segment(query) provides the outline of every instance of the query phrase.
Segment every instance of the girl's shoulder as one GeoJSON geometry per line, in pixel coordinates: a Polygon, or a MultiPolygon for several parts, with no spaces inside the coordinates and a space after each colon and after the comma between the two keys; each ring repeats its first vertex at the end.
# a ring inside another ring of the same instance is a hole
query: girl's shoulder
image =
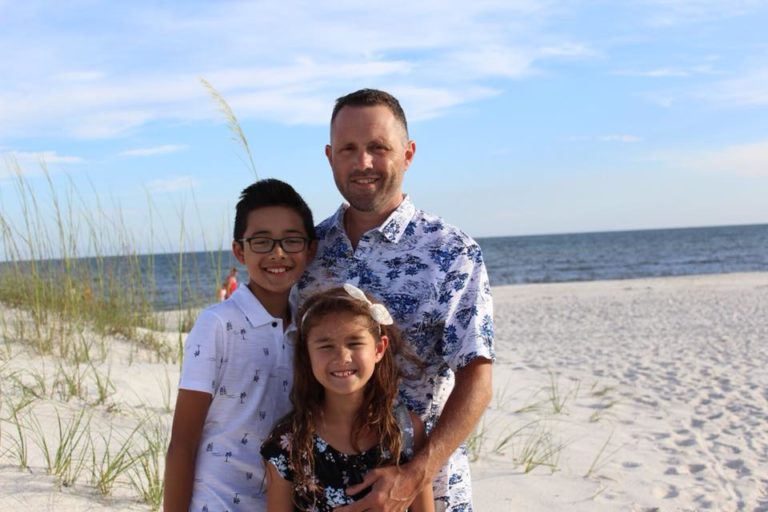
{"type": "Polygon", "coordinates": [[[291,442],[292,438],[292,426],[289,415],[278,421],[262,444],[261,449],[261,453],[263,457],[268,458],[267,453],[273,455],[279,452],[290,453],[291,442]]]}

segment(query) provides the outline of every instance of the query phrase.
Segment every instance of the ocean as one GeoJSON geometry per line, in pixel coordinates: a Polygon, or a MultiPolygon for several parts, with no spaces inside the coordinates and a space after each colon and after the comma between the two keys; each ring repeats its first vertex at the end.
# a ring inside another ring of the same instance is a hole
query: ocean
{"type": "MultiPolygon", "coordinates": [[[[492,286],[515,284],[584,281],[737,272],[768,271],[768,224],[626,231],[589,233],[478,238],[487,266],[492,286]]],[[[177,296],[175,282],[158,279],[158,289],[169,287],[169,299],[177,296]]],[[[190,268],[205,269],[204,259],[210,260],[212,256],[199,253],[190,268]]],[[[157,306],[163,308],[172,307],[175,302],[163,300],[157,306]]],[[[231,263],[235,262],[227,255],[222,255],[222,261],[231,263]]],[[[245,278],[245,271],[241,268],[240,279],[245,278]]],[[[204,282],[202,275],[198,274],[197,281],[204,282]]],[[[176,254],[171,260],[179,260],[176,254]]]]}
{"type": "Polygon", "coordinates": [[[768,224],[752,225],[666,229],[552,235],[486,238],[477,240],[483,250],[492,285],[582,281],[756,271],[768,271],[768,224]]]}
{"type": "MultiPolygon", "coordinates": [[[[528,283],[545,283],[737,272],[768,271],[768,224],[568,234],[482,238],[476,239],[482,248],[492,286],[528,283]]],[[[247,275],[243,267],[236,263],[229,251],[137,256],[142,273],[150,274],[144,281],[155,290],[151,297],[157,310],[165,310],[198,307],[217,300],[218,286],[232,264],[239,268],[238,278],[242,281],[247,275]]],[[[105,267],[119,269],[127,267],[125,258],[114,257],[104,260],[105,267]]]]}

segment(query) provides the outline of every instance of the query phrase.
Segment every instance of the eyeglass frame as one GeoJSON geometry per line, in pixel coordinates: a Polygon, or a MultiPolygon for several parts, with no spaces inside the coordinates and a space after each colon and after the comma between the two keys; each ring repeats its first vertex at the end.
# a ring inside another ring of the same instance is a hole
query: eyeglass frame
{"type": "Polygon", "coordinates": [[[272,252],[278,244],[283,252],[287,254],[296,254],[301,252],[306,249],[311,240],[310,238],[301,236],[291,236],[278,239],[265,236],[254,236],[240,239],[236,241],[248,246],[250,251],[255,254],[268,254],[272,252]],[[256,239],[271,240],[271,245],[269,250],[263,252],[254,250],[251,244],[251,241],[256,239]],[[284,241],[290,239],[301,239],[303,242],[302,248],[296,251],[288,251],[283,244],[284,241]]]}

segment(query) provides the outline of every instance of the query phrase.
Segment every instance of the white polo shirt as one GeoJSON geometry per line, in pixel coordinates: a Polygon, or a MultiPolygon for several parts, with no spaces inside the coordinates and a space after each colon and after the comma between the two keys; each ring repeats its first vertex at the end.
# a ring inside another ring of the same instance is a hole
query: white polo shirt
{"type": "Polygon", "coordinates": [[[277,420],[290,411],[289,393],[292,385],[292,364],[295,328],[293,322],[284,333],[282,319],[271,317],[247,286],[241,285],[228,300],[209,307],[200,314],[186,341],[179,388],[210,393],[213,398],[205,420],[196,463],[193,492],[190,510],[211,512],[245,510],[257,512],[266,510],[264,467],[260,452],[261,445],[277,420]]]}

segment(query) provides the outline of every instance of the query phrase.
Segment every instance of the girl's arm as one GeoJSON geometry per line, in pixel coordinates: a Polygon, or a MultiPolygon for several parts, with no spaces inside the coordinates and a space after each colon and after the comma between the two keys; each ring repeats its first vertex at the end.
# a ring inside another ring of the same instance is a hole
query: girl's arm
{"type": "MultiPolygon", "coordinates": [[[[412,503],[408,510],[412,512],[434,512],[434,498],[431,480],[423,487],[412,503]]],[[[426,439],[424,424],[419,416],[409,411],[414,429],[414,451],[418,451],[423,446],[426,439]]]]}
{"type": "Polygon", "coordinates": [[[292,487],[292,483],[282,478],[273,464],[265,460],[264,462],[266,470],[267,482],[267,512],[293,512],[294,508],[292,500],[293,491],[292,487]]]}
{"type": "Polygon", "coordinates": [[[192,492],[195,470],[196,458],[205,420],[212,398],[211,394],[203,392],[180,389],[178,394],[174,416],[170,441],[166,458],[166,463],[164,479],[164,512],[185,512],[189,510],[192,492]]]}

